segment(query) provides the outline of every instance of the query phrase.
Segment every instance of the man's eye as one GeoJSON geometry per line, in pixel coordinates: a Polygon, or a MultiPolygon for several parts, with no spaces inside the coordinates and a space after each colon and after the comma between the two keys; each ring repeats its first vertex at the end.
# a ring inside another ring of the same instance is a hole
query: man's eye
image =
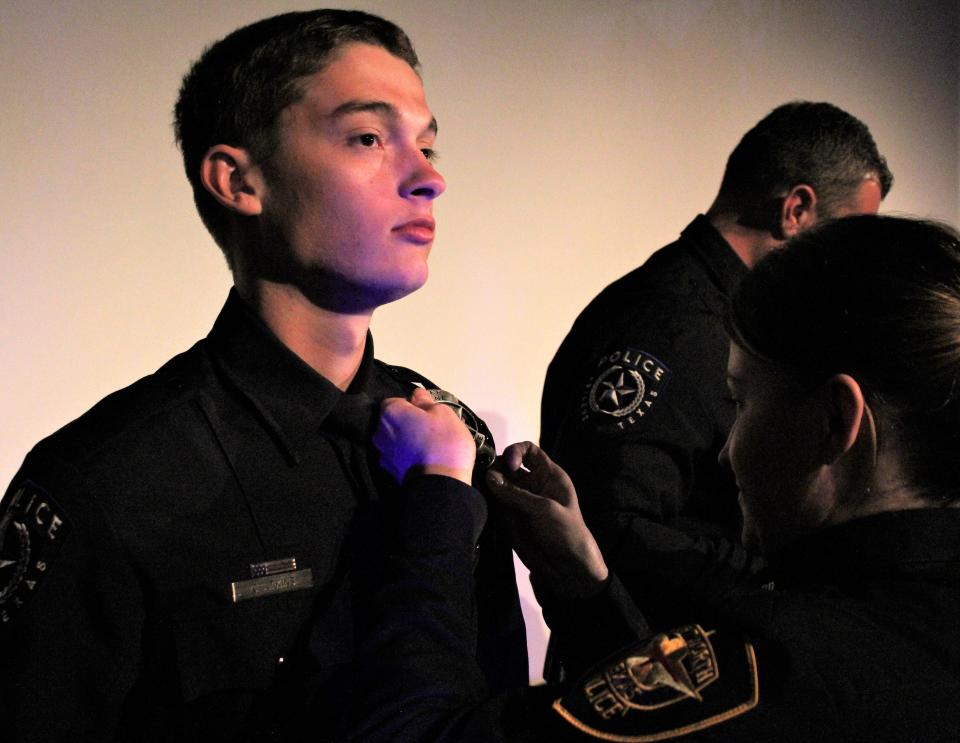
{"type": "Polygon", "coordinates": [[[372,133],[365,133],[359,135],[354,138],[357,143],[364,147],[373,147],[377,145],[379,140],[377,135],[372,133]]]}
{"type": "Polygon", "coordinates": [[[425,158],[429,162],[435,162],[438,157],[437,151],[431,148],[421,148],[421,152],[425,158]]]}

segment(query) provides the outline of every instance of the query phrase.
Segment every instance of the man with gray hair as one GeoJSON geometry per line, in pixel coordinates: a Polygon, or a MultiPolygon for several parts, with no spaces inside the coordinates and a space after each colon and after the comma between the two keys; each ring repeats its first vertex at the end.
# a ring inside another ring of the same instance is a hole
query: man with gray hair
{"type": "Polygon", "coordinates": [[[728,339],[721,323],[725,304],[734,287],[755,262],[793,236],[822,220],[857,213],[874,213],[892,185],[892,176],[866,125],[832,104],[796,101],[779,106],[746,133],[729,158],[718,195],[706,214],[698,216],[674,243],[654,253],[645,264],[606,287],[581,313],[548,367],[541,406],[541,445],[569,474],[583,494],[582,510],[608,561],[614,565],[635,519],[650,520],[709,537],[739,537],[739,514],[736,484],[716,460],[732,424],[735,410],[724,384],[728,339]]]}

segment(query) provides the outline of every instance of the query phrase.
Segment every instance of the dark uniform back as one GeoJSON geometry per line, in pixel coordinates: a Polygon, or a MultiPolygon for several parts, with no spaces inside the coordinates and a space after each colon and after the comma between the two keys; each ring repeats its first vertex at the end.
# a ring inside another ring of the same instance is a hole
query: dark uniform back
{"type": "Polygon", "coordinates": [[[645,264],[608,286],[581,313],[551,363],[546,376],[541,409],[541,447],[569,473],[581,494],[581,507],[608,560],[615,560],[624,532],[636,517],[715,536],[737,536],[739,515],[732,477],[716,463],[735,414],[724,382],[729,340],[723,328],[724,303],[747,268],[703,215],[686,228],[678,241],[656,252],[645,264]]]}

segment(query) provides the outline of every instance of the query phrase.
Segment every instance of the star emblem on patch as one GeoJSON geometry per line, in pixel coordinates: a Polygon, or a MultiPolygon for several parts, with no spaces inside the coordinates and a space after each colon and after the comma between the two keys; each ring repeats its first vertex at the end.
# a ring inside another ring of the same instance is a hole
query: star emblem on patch
{"type": "Polygon", "coordinates": [[[565,722],[590,738],[621,743],[642,743],[674,739],[724,723],[755,708],[760,700],[756,652],[748,639],[738,633],[705,629],[699,625],[686,625],[652,637],[623,649],[591,669],[554,702],[553,709],[565,722]]]}
{"type": "Polygon", "coordinates": [[[614,365],[603,374],[595,380],[591,394],[591,407],[609,414],[615,417],[622,417],[628,415],[635,410],[642,400],[645,390],[645,385],[642,378],[638,372],[632,369],[626,369],[618,365],[614,365]]]}
{"type": "Polygon", "coordinates": [[[612,694],[609,700],[600,702],[598,709],[607,710],[606,704],[612,703],[625,709],[652,710],[669,706],[687,698],[702,702],[701,692],[719,676],[716,658],[709,638],[714,634],[696,626],[688,626],[667,634],[659,634],[651,638],[645,646],[628,654],[606,668],[595,684],[589,685],[588,697],[598,702],[604,694],[612,694]]]}
{"type": "Polygon", "coordinates": [[[669,368],[649,353],[632,348],[603,354],[595,364],[585,385],[581,406],[581,422],[589,422],[601,430],[616,432],[637,424],[649,412],[660,395],[669,375],[669,368]]]}
{"type": "Polygon", "coordinates": [[[683,637],[676,636],[658,635],[644,654],[628,657],[624,663],[625,669],[636,690],[641,694],[653,691],[659,688],[670,688],[686,696],[702,702],[702,698],[683,662],[690,652],[690,647],[683,637]]]}

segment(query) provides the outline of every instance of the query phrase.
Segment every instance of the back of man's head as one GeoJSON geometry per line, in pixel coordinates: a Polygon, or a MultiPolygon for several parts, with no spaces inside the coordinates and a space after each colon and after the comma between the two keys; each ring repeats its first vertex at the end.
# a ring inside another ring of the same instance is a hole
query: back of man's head
{"type": "Polygon", "coordinates": [[[311,11],[287,13],[262,20],[236,30],[205,50],[184,78],[174,110],[175,135],[182,151],[185,169],[201,219],[225,253],[229,264],[234,265],[229,213],[206,191],[200,179],[201,160],[213,145],[224,144],[247,150],[255,161],[262,162],[272,155],[278,144],[276,124],[280,112],[301,98],[303,79],[323,70],[341,45],[357,42],[380,46],[418,70],[419,62],[410,40],[398,26],[379,17],[358,11],[320,9],[311,11]]]}
{"type": "Polygon", "coordinates": [[[814,190],[817,200],[817,213],[820,218],[830,217],[846,206],[866,179],[873,179],[879,184],[881,197],[885,197],[893,183],[893,177],[868,128],[863,122],[830,103],[796,101],[779,106],[747,132],[729,157],[717,199],[710,211],[738,215],[746,226],[768,229],[767,219],[776,213],[775,203],[797,184],[805,184],[814,190]]]}

